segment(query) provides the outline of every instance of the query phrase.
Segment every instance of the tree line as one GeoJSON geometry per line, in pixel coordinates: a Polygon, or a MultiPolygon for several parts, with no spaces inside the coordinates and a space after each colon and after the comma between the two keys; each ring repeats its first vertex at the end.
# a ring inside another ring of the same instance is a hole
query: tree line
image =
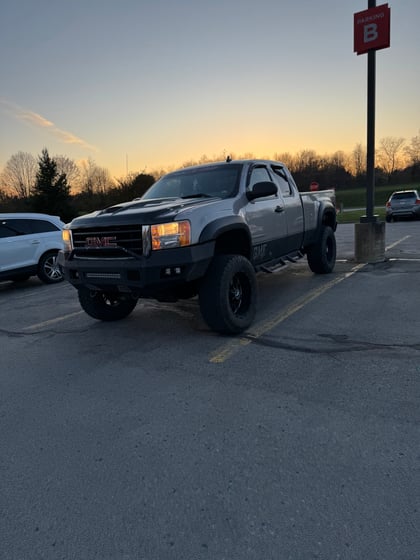
{"type": "MultiPolygon", "coordinates": [[[[58,215],[66,222],[76,216],[100,208],[123,202],[140,196],[161,176],[170,170],[156,170],[148,174],[141,172],[130,173],[119,179],[113,178],[108,170],[99,166],[90,158],[78,163],[63,155],[50,156],[45,147],[37,158],[28,153],[20,152],[11,156],[0,174],[0,209],[5,212],[26,211],[43,212],[58,215]]],[[[357,144],[349,155],[339,150],[331,155],[320,156],[313,150],[303,150],[293,155],[289,153],[275,153],[271,158],[263,155],[263,159],[272,159],[283,162],[288,166],[301,190],[309,190],[310,183],[316,181],[323,188],[334,188],[338,189],[364,186],[366,182],[366,150],[362,144],[357,144]]],[[[404,138],[386,137],[380,140],[376,154],[376,184],[406,184],[420,181],[420,132],[407,143],[404,138]]],[[[227,158],[224,152],[216,156],[210,157],[204,155],[197,161],[193,160],[185,161],[180,167],[223,160],[227,158]]],[[[229,154],[232,159],[255,159],[254,153],[239,154],[229,154]]]]}
{"type": "Polygon", "coordinates": [[[77,216],[97,209],[116,204],[141,196],[157,180],[154,175],[139,173],[132,174],[120,179],[112,179],[108,170],[99,167],[91,160],[78,164],[64,156],[50,157],[48,150],[44,148],[36,161],[30,154],[19,152],[10,158],[0,176],[0,210],[4,212],[39,212],[60,216],[65,223],[77,216]]]}

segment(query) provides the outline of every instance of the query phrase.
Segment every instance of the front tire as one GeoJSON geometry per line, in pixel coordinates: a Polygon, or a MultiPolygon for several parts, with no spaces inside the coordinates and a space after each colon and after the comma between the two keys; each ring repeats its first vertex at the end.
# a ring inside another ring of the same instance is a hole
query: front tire
{"type": "Polygon", "coordinates": [[[211,329],[222,334],[239,334],[248,328],[254,320],[256,312],[257,288],[255,271],[249,260],[240,255],[218,255],[215,256],[203,281],[199,293],[199,301],[201,313],[205,321],[211,329]]]}
{"type": "Polygon", "coordinates": [[[93,291],[81,287],[78,291],[79,302],[81,306],[86,313],[95,319],[103,321],[115,321],[120,320],[128,316],[137,305],[137,300],[125,295],[114,293],[109,293],[93,291]]]}
{"type": "Polygon", "coordinates": [[[329,226],[323,226],[321,232],[318,242],[311,246],[307,250],[307,260],[311,271],[317,274],[324,274],[331,273],[335,267],[336,257],[336,241],[333,229],[329,226]]]}
{"type": "Polygon", "coordinates": [[[37,275],[41,281],[47,284],[57,283],[62,281],[64,277],[63,276],[61,268],[58,264],[57,259],[58,251],[50,251],[42,256],[38,264],[38,268],[37,275]]]}

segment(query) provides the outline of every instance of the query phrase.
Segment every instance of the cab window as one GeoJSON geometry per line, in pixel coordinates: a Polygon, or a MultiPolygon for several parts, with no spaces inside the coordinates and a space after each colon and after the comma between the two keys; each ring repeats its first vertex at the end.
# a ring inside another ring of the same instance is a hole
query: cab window
{"type": "Polygon", "coordinates": [[[256,183],[267,181],[271,181],[271,179],[267,170],[265,167],[254,167],[251,172],[249,180],[247,187],[247,190],[251,190],[256,183]]]}
{"type": "Polygon", "coordinates": [[[280,191],[283,196],[289,196],[293,195],[293,191],[290,184],[287,179],[287,177],[282,167],[271,166],[274,173],[276,181],[279,187],[280,191]]]}

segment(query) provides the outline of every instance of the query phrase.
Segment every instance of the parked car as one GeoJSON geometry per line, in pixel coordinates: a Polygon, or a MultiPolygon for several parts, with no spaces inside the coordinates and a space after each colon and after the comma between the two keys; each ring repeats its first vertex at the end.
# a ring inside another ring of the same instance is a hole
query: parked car
{"type": "Polygon", "coordinates": [[[36,213],[0,213],[0,281],[10,280],[15,281],[25,281],[31,276],[37,275],[43,282],[49,284],[63,281],[63,275],[57,261],[58,251],[63,248],[62,231],[64,224],[58,216],[36,213]]]}
{"type": "Polygon", "coordinates": [[[420,197],[417,190],[405,190],[401,191],[397,191],[393,192],[386,203],[386,221],[388,222],[395,221],[400,218],[405,218],[420,219],[420,197]]]}

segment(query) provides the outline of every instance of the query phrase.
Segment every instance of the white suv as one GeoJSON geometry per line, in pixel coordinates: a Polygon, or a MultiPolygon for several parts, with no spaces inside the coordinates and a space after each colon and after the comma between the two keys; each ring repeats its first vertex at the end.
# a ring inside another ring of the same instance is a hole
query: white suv
{"type": "Polygon", "coordinates": [[[60,268],[56,262],[58,251],[63,248],[62,231],[64,224],[57,216],[35,213],[0,213],[0,281],[8,280],[23,281],[36,274],[44,283],[56,283],[64,279],[60,268]]]}

